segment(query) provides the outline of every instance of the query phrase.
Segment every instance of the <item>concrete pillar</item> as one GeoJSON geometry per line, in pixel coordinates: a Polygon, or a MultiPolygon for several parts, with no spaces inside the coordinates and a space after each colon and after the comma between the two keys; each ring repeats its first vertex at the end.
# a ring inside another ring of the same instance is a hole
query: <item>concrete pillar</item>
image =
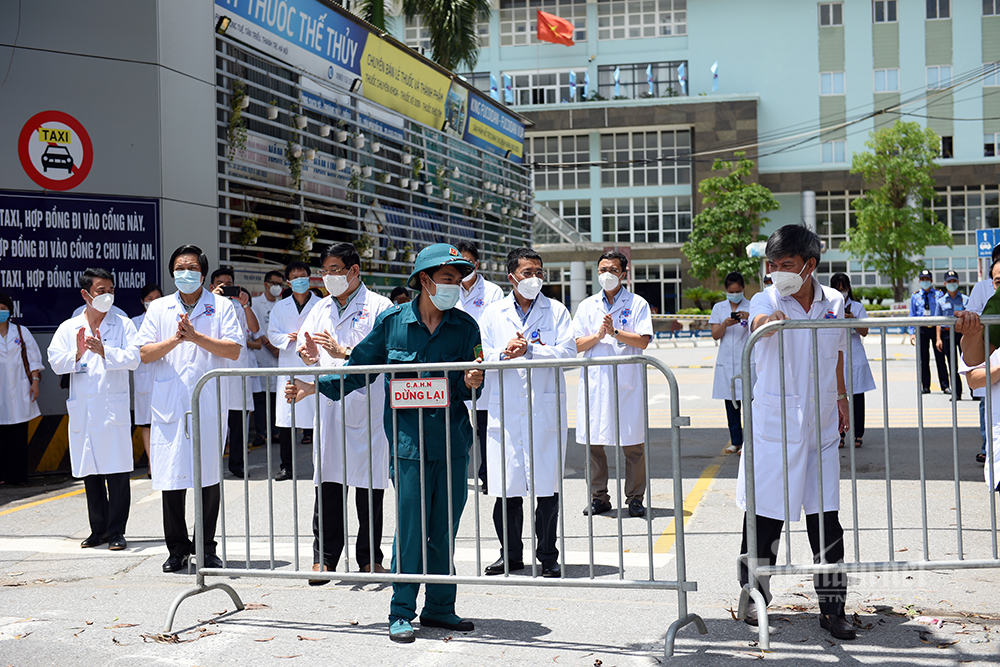
{"type": "Polygon", "coordinates": [[[816,193],[808,190],[801,193],[801,208],[803,224],[812,232],[817,233],[816,208],[816,193]]]}
{"type": "Polygon", "coordinates": [[[586,270],[586,264],[582,261],[570,261],[570,312],[575,315],[578,305],[587,297],[586,270]]]}

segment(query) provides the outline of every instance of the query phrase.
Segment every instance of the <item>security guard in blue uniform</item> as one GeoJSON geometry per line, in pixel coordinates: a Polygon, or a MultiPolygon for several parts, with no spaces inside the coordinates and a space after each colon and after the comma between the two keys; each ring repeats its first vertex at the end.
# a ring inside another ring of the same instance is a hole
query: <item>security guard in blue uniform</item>
{"type": "MultiPolygon", "coordinates": [[[[398,547],[393,545],[392,572],[423,573],[422,550],[427,545],[427,574],[450,574],[454,541],[449,544],[448,503],[452,506],[452,536],[456,535],[467,495],[467,476],[469,453],[474,438],[465,402],[480,394],[483,370],[448,372],[449,408],[424,408],[423,421],[423,442],[421,448],[418,409],[398,409],[395,418],[399,433],[394,433],[389,374],[385,376],[384,423],[390,447],[390,476],[397,490],[398,547]],[[451,499],[447,497],[448,488],[446,434],[446,419],[450,424],[451,446],[451,499]],[[423,464],[427,535],[421,533],[421,460],[423,464]]],[[[460,298],[461,280],[473,271],[473,266],[448,244],[433,244],[420,252],[407,285],[421,294],[414,301],[385,310],[376,320],[372,332],[352,349],[347,366],[473,361],[482,358],[481,336],[475,318],[454,307],[460,298]]],[[[452,584],[427,584],[420,620],[423,627],[439,627],[454,631],[472,631],[474,624],[455,615],[456,586],[452,584]]],[[[389,618],[389,639],[399,642],[415,641],[411,622],[416,616],[417,583],[394,583],[389,618]]],[[[340,398],[341,375],[320,376],[317,390],[334,401],[340,398]]],[[[316,385],[298,380],[286,387],[286,400],[297,401],[316,392],[316,385]]],[[[343,375],[344,393],[349,393],[375,380],[375,376],[343,375]]],[[[396,380],[416,376],[410,373],[396,373],[396,380]]],[[[441,377],[441,373],[424,372],[421,377],[441,377]]]]}
{"type": "MultiPolygon", "coordinates": [[[[943,352],[936,345],[932,345],[932,341],[936,341],[936,334],[935,327],[922,325],[919,329],[919,336],[922,394],[930,394],[929,348],[933,349],[940,386],[944,394],[950,394],[950,385],[943,352]]],[[[925,269],[921,271],[918,277],[920,289],[911,296],[909,307],[909,317],[933,317],[939,315],[938,306],[938,298],[942,296],[942,292],[933,287],[933,278],[931,272],[925,269]]],[[[913,326],[909,328],[911,346],[916,343],[916,333],[913,326]]]]}
{"type": "MultiPolygon", "coordinates": [[[[965,310],[969,300],[969,296],[959,292],[959,277],[956,271],[950,270],[945,275],[945,291],[937,300],[937,307],[939,316],[952,317],[955,313],[965,310]]],[[[950,337],[951,327],[940,327],[936,327],[936,349],[942,353],[946,360],[950,360],[950,337]]],[[[951,384],[953,390],[952,396],[954,400],[961,400],[962,390],[962,383],[960,378],[948,376],[954,380],[951,384]]],[[[962,351],[959,346],[962,335],[957,332],[955,341],[956,349],[956,360],[962,351]]],[[[950,369],[956,374],[958,369],[950,369]]]]}

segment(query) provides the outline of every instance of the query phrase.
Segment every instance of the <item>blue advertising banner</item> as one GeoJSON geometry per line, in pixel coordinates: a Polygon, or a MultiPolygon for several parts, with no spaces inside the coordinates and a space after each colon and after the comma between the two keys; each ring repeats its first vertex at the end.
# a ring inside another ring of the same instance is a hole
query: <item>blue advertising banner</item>
{"type": "Polygon", "coordinates": [[[507,154],[513,162],[523,163],[524,125],[512,116],[487,103],[472,94],[469,98],[469,112],[468,123],[464,137],[466,142],[502,155],[507,154]]]}
{"type": "Polygon", "coordinates": [[[41,194],[0,191],[0,291],[10,296],[14,303],[13,319],[37,332],[52,332],[83,303],[78,282],[80,275],[88,268],[104,268],[115,276],[115,304],[131,316],[141,313],[140,292],[145,283],[158,283],[160,274],[160,224],[158,199],[41,194]]]}

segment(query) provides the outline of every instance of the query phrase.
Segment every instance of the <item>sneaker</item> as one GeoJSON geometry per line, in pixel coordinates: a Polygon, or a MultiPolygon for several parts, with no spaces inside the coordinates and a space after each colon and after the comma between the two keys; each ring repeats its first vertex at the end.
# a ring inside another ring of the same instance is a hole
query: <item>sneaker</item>
{"type": "Polygon", "coordinates": [[[741,451],[741,447],[736,446],[732,444],[730,444],[724,449],[724,453],[729,454],[738,453],[741,451]]]}
{"type": "Polygon", "coordinates": [[[402,643],[411,643],[415,641],[414,631],[410,621],[398,616],[389,616],[389,636],[391,641],[402,643]]]}

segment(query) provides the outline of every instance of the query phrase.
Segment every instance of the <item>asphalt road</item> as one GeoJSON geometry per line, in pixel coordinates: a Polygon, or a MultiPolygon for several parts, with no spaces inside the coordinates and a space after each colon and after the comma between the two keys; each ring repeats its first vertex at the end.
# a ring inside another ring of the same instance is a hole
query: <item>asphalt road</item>
{"type": "MultiPolygon", "coordinates": [[[[0,665],[294,665],[335,664],[492,665],[499,664],[650,665],[663,663],[663,637],[678,613],[676,592],[646,589],[461,584],[457,611],[477,623],[474,633],[419,628],[415,644],[393,645],[386,636],[389,586],[341,580],[315,589],[300,579],[252,577],[227,579],[248,607],[239,613],[224,592],[213,591],[182,602],[170,637],[160,635],[170,603],[194,581],[187,573],[164,574],[160,499],[141,470],[136,472],[126,552],[78,548],[89,532],[81,482],[48,478],[43,486],[0,490],[0,665]]],[[[858,640],[835,641],[817,625],[815,594],[808,576],[774,577],[771,611],[772,652],[761,652],[752,629],[732,618],[739,592],[735,575],[742,516],[734,502],[738,457],[721,454],[728,438],[722,402],[710,400],[715,346],[703,344],[650,351],[671,368],[679,384],[681,414],[692,418],[681,440],[687,573],[699,588],[688,596],[689,609],[706,620],[706,636],[689,626],[679,631],[673,664],[706,665],[761,658],[798,666],[842,662],[896,666],[1000,663],[999,569],[858,572],[850,576],[848,612],[857,614],[858,640]]],[[[996,559],[996,535],[991,526],[989,496],[974,458],[979,446],[977,404],[967,399],[955,404],[938,391],[921,398],[916,390],[913,348],[894,337],[886,347],[887,392],[869,395],[868,431],[862,449],[842,449],[842,517],[849,561],[996,559]],[[961,554],[958,541],[959,506],[961,510],[961,554]],[[884,482],[887,466],[894,482],[884,482]]],[[[580,511],[587,501],[581,447],[569,444],[564,499],[566,581],[587,581],[592,566],[598,583],[626,579],[676,579],[677,542],[669,442],[669,386],[655,373],[650,373],[651,465],[649,522],[617,511],[593,518],[594,540],[580,511]]],[[[267,484],[265,448],[250,452],[250,481],[225,480],[228,566],[266,569],[272,556],[266,534],[270,516],[275,517],[274,562],[282,571],[311,568],[310,449],[299,445],[297,498],[290,482],[267,484]]],[[[498,556],[491,520],[492,499],[471,492],[455,550],[458,574],[472,576],[498,556]]],[[[802,522],[791,524],[792,562],[811,560],[802,522]]],[[[576,373],[568,374],[570,412],[575,407],[576,373]]],[[[880,347],[869,345],[869,358],[880,358],[880,347]]],[[[395,522],[388,510],[387,533],[395,522]]],[[[388,555],[391,536],[382,543],[388,555]]]]}

